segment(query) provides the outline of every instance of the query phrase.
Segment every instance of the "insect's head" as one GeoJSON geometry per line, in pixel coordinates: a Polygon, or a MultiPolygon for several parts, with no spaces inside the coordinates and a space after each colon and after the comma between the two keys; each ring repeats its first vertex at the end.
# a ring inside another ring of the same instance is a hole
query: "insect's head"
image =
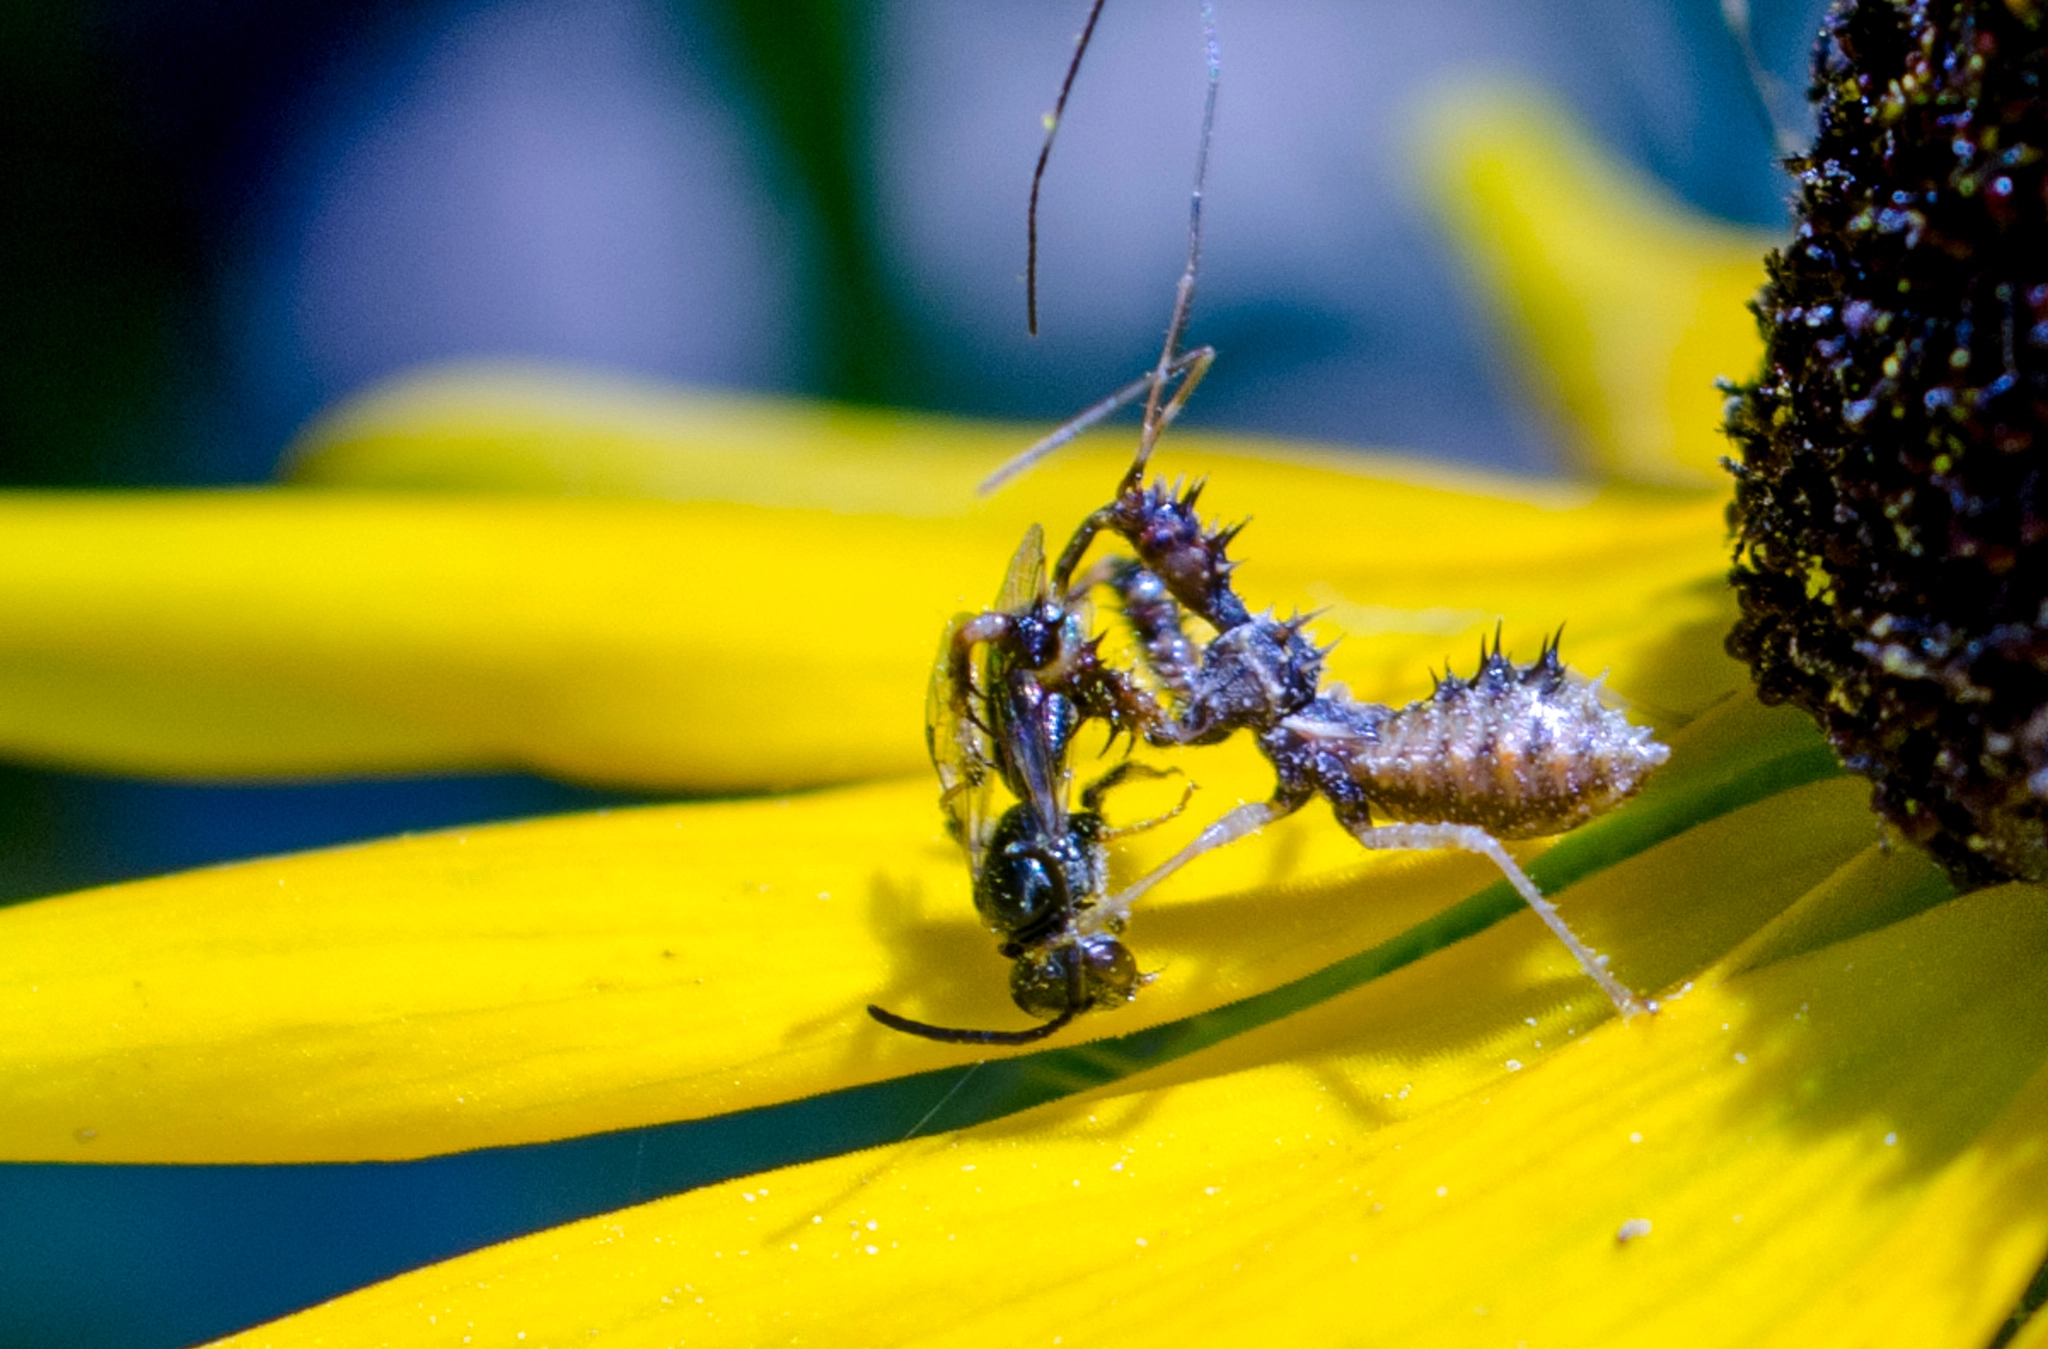
{"type": "Polygon", "coordinates": [[[1070,943],[1030,950],[1019,956],[1011,971],[1011,994],[1017,1006],[1028,1014],[1047,1021],[1068,1018],[1080,1012],[1111,1009],[1131,1000],[1146,981],[1129,950],[1114,936],[1094,933],[1070,943]]]}

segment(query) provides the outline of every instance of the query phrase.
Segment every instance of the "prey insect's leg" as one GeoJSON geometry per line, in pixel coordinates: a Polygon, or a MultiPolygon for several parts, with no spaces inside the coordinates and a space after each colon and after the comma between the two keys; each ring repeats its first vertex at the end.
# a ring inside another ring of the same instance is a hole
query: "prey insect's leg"
{"type": "Polygon", "coordinates": [[[1084,809],[1100,815],[1103,798],[1109,790],[1136,776],[1152,778],[1179,776],[1184,779],[1184,791],[1181,800],[1165,813],[1124,826],[1104,828],[1100,836],[1103,841],[1111,841],[1145,831],[1167,822],[1181,814],[1191,799],[1195,788],[1180,768],[1159,768],[1152,765],[1126,760],[1086,787],[1080,796],[1084,809]]]}
{"type": "Polygon", "coordinates": [[[1306,798],[1290,801],[1277,798],[1268,801],[1241,804],[1206,827],[1187,845],[1155,870],[1097,906],[1085,916],[1085,931],[1113,930],[1109,925],[1127,921],[1132,905],[1153,887],[1202,854],[1241,839],[1292,813],[1306,798]]]}
{"type": "Polygon", "coordinates": [[[1584,973],[1601,987],[1624,1018],[1652,1009],[1607,970],[1608,958],[1596,953],[1574,934],[1555,905],[1549,901],[1490,833],[1470,825],[1408,823],[1376,826],[1346,823],[1352,834],[1365,848],[1379,850],[1430,850],[1455,849],[1477,854],[1493,862],[1520,896],[1572,954],[1584,973]]]}

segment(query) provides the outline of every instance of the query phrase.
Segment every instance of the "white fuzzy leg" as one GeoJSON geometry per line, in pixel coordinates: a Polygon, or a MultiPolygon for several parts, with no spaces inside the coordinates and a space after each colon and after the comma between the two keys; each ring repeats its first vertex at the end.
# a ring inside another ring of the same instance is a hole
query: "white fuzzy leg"
{"type": "Polygon", "coordinates": [[[1353,828],[1351,832],[1365,848],[1377,850],[1423,850],[1456,849],[1480,855],[1492,861],[1535,913],[1572,954],[1585,974],[1600,986],[1624,1018],[1652,1009],[1607,971],[1608,958],[1597,954],[1574,934],[1555,905],[1548,900],[1493,836],[1478,827],[1465,825],[1408,823],[1353,828]]]}
{"type": "Polygon", "coordinates": [[[1157,884],[1202,854],[1240,839],[1291,813],[1292,808],[1283,808],[1270,801],[1241,804],[1204,828],[1191,842],[1160,866],[1124,890],[1086,913],[1082,926],[1083,933],[1107,931],[1127,918],[1134,902],[1157,884]]]}

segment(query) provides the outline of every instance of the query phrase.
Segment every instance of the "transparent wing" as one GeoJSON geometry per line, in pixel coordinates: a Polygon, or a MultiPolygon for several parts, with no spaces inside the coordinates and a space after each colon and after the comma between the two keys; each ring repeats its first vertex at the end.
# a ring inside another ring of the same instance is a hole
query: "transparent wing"
{"type": "Polygon", "coordinates": [[[1003,741],[1001,752],[1012,792],[1035,814],[1046,834],[1054,838],[1064,837],[1067,819],[1066,803],[1069,774],[1062,745],[1055,743],[1044,711],[1045,701],[1030,678],[1006,679],[994,671],[997,680],[990,700],[1003,741]]]}
{"type": "Polygon", "coordinates": [[[993,607],[998,612],[1015,613],[1037,603],[1046,595],[1046,561],[1042,526],[1034,523],[1027,530],[1012,558],[993,607]]]}
{"type": "Polygon", "coordinates": [[[982,675],[980,658],[971,658],[964,667],[965,684],[954,665],[954,653],[961,630],[978,616],[961,612],[945,628],[929,682],[926,706],[926,730],[928,750],[941,786],[941,804],[949,833],[967,852],[977,875],[986,841],[994,826],[992,803],[995,768],[992,742],[973,714],[979,697],[973,681],[982,675]]]}
{"type": "MultiPolygon", "coordinates": [[[[1010,680],[1001,655],[991,654],[982,672],[988,723],[1006,737],[1000,752],[1014,779],[1009,785],[1034,812],[1051,837],[1065,836],[1070,773],[1063,748],[1051,742],[1050,729],[1030,704],[1031,682],[1010,680]]],[[[1026,532],[1014,554],[995,602],[997,610],[1019,615],[1048,602],[1043,529],[1034,523],[1026,532]]]]}

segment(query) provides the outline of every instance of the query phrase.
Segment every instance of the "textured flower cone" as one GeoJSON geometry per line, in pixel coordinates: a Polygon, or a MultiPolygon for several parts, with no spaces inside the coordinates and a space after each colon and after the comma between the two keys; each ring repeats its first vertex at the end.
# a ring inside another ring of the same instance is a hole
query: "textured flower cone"
{"type": "Polygon", "coordinates": [[[1729,427],[1743,454],[1735,502],[1742,548],[1735,580],[1744,611],[1730,646],[1753,665],[1763,695],[1810,711],[1848,765],[1872,779],[1874,806],[1905,836],[1930,848],[1961,882],[2048,878],[2048,512],[2042,478],[2048,455],[2048,103],[2048,27],[2036,6],[1983,1],[1948,5],[1844,4],[1830,16],[1815,76],[1821,124],[1813,149],[1792,163],[1800,184],[1798,236],[1772,259],[1770,280],[1756,304],[1769,347],[1762,373],[1735,401],[1729,427]]]}

